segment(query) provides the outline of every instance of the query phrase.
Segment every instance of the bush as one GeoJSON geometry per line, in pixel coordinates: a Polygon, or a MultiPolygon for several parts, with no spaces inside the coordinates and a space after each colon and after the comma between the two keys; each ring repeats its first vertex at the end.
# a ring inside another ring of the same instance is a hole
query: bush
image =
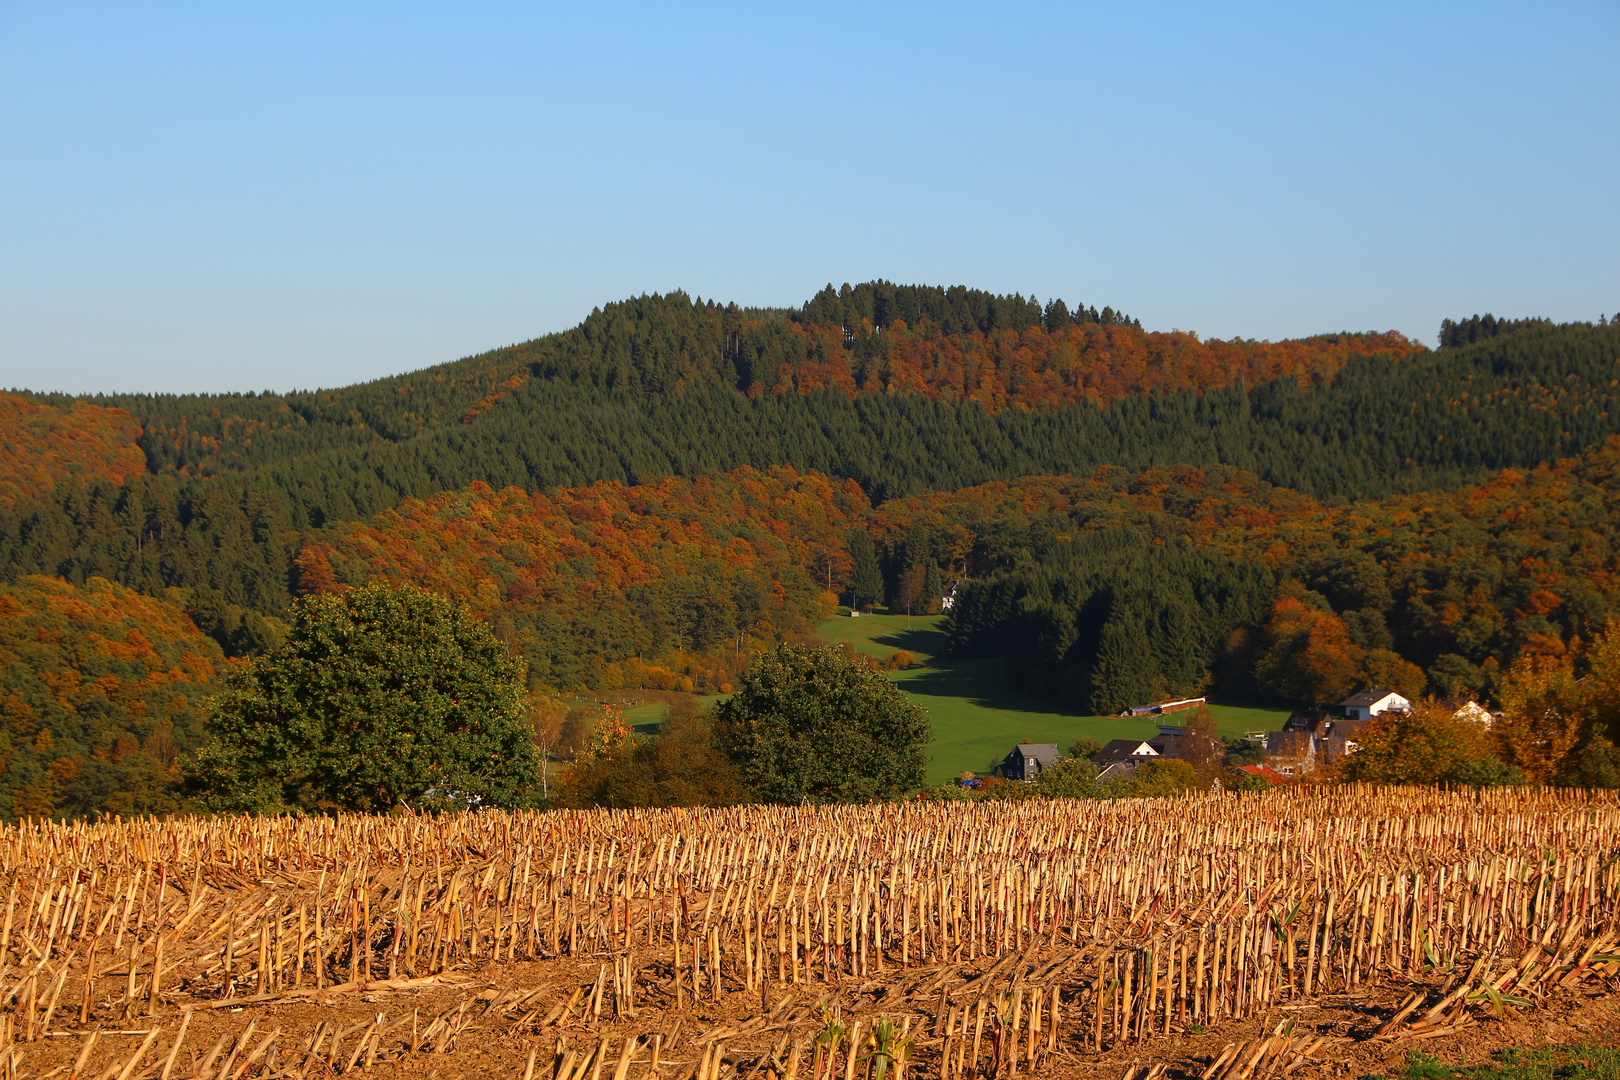
{"type": "Polygon", "coordinates": [[[1146,762],[1138,768],[1134,778],[1131,794],[1142,797],[1172,796],[1200,789],[1203,785],[1194,766],[1185,761],[1172,758],[1164,758],[1146,762]]]}
{"type": "Polygon", "coordinates": [[[1431,701],[1419,702],[1410,713],[1384,713],[1373,719],[1358,735],[1359,750],[1344,761],[1343,770],[1346,779],[1388,784],[1428,784],[1451,783],[1478,787],[1525,782],[1522,772],[1506,765],[1492,753],[1492,739],[1487,729],[1478,722],[1457,715],[1431,701]]]}
{"type": "Polygon", "coordinates": [[[611,807],[727,806],[750,802],[750,795],[732,762],[715,742],[711,716],[700,712],[694,703],[682,702],[668,708],[661,731],[651,738],[634,736],[626,730],[596,751],[584,753],[558,777],[555,804],[566,808],[611,807]]]}

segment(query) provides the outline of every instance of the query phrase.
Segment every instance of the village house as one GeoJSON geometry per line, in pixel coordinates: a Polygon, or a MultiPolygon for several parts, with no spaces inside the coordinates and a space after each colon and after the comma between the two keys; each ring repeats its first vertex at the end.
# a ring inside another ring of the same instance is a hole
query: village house
{"type": "Polygon", "coordinates": [[[1224,743],[1207,735],[1176,726],[1161,726],[1159,735],[1148,742],[1162,757],[1183,760],[1195,765],[1211,761],[1218,763],[1224,759],[1226,748],[1224,743]]]}
{"type": "Polygon", "coordinates": [[[1354,738],[1370,720],[1353,718],[1338,719],[1321,710],[1300,710],[1291,715],[1282,730],[1268,734],[1266,741],[1267,765],[1285,776],[1294,777],[1309,775],[1319,770],[1335,766],[1358,748],[1354,738]]]}
{"type": "Polygon", "coordinates": [[[1153,760],[1177,759],[1186,761],[1196,766],[1209,761],[1219,762],[1224,758],[1225,746],[1216,739],[1175,726],[1161,726],[1158,735],[1149,740],[1131,739],[1114,739],[1090,758],[1099,770],[1099,779],[1133,775],[1142,763],[1153,760]]]}
{"type": "Polygon", "coordinates": [[[1114,739],[1091,757],[1091,761],[1098,767],[1098,780],[1132,776],[1141,763],[1160,758],[1160,753],[1149,741],[1136,739],[1114,739]]]}
{"type": "Polygon", "coordinates": [[[1411,702],[1401,695],[1392,691],[1375,688],[1353,694],[1338,705],[1347,720],[1369,720],[1373,717],[1385,712],[1405,713],[1411,711],[1411,702]]]}
{"type": "Polygon", "coordinates": [[[948,612],[953,609],[961,587],[964,583],[956,578],[946,583],[940,602],[942,612],[948,612]]]}
{"type": "Polygon", "coordinates": [[[1056,744],[1034,744],[1020,743],[1004,759],[999,770],[1003,778],[1010,780],[1034,781],[1044,769],[1050,768],[1062,760],[1061,752],[1056,744]]]}

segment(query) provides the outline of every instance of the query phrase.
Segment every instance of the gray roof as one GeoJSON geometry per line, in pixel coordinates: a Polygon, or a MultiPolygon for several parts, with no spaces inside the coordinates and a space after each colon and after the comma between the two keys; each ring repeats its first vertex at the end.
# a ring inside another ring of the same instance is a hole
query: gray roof
{"type": "Polygon", "coordinates": [[[1345,708],[1371,706],[1392,695],[1399,696],[1394,690],[1376,689],[1357,692],[1340,703],[1338,707],[1345,708]]]}
{"type": "Polygon", "coordinates": [[[1027,759],[1033,757],[1044,766],[1056,763],[1062,756],[1057,744],[1029,744],[1021,743],[1016,746],[1013,752],[1027,759]]]}
{"type": "Polygon", "coordinates": [[[1224,744],[1200,733],[1182,731],[1177,734],[1161,734],[1148,742],[1163,757],[1178,758],[1202,752],[1219,752],[1224,754],[1224,744]]]}

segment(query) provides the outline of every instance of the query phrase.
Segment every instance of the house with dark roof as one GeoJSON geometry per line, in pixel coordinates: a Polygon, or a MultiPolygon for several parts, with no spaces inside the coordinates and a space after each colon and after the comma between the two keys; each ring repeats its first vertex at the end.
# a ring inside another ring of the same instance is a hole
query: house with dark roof
{"type": "Polygon", "coordinates": [[[1405,713],[1411,711],[1411,702],[1401,695],[1392,691],[1374,688],[1353,694],[1339,704],[1346,718],[1352,720],[1369,720],[1373,717],[1385,712],[1405,713]]]}
{"type": "Polygon", "coordinates": [[[1300,710],[1291,715],[1282,730],[1270,733],[1266,740],[1267,763],[1280,774],[1292,777],[1308,775],[1321,769],[1335,766],[1357,749],[1356,736],[1371,721],[1367,719],[1337,719],[1320,710],[1300,710]]]}
{"type": "Polygon", "coordinates": [[[1142,762],[1159,759],[1160,753],[1150,741],[1137,739],[1113,739],[1091,757],[1092,762],[1098,767],[1098,780],[1122,776],[1132,776],[1142,762]]]}
{"type": "Polygon", "coordinates": [[[1161,727],[1160,735],[1149,741],[1149,745],[1162,757],[1184,760],[1195,765],[1205,761],[1219,762],[1224,759],[1226,749],[1223,743],[1206,735],[1183,728],[1173,727],[1161,727]]]}
{"type": "Polygon", "coordinates": [[[1019,743],[1003,760],[999,770],[1004,779],[1031,781],[1037,778],[1042,771],[1055,765],[1063,759],[1061,752],[1056,744],[1035,744],[1019,743]]]}

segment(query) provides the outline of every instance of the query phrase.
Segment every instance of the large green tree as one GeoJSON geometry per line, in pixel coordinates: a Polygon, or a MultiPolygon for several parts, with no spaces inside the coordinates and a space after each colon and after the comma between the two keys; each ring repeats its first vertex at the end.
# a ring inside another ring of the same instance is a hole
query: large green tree
{"type": "Polygon", "coordinates": [[[190,781],[204,805],[217,809],[255,811],[386,811],[398,806],[524,805],[535,798],[540,764],[524,700],[524,669],[485,626],[448,598],[421,590],[377,585],[300,601],[286,644],[233,674],[210,722],[214,740],[200,752],[190,771],[190,781]]]}
{"type": "Polygon", "coordinates": [[[744,674],[736,694],[716,708],[716,735],[750,789],[762,801],[786,804],[851,802],[896,798],[921,787],[931,727],[923,710],[907,701],[903,693],[863,659],[839,650],[782,645],[762,655],[744,674]]]}

